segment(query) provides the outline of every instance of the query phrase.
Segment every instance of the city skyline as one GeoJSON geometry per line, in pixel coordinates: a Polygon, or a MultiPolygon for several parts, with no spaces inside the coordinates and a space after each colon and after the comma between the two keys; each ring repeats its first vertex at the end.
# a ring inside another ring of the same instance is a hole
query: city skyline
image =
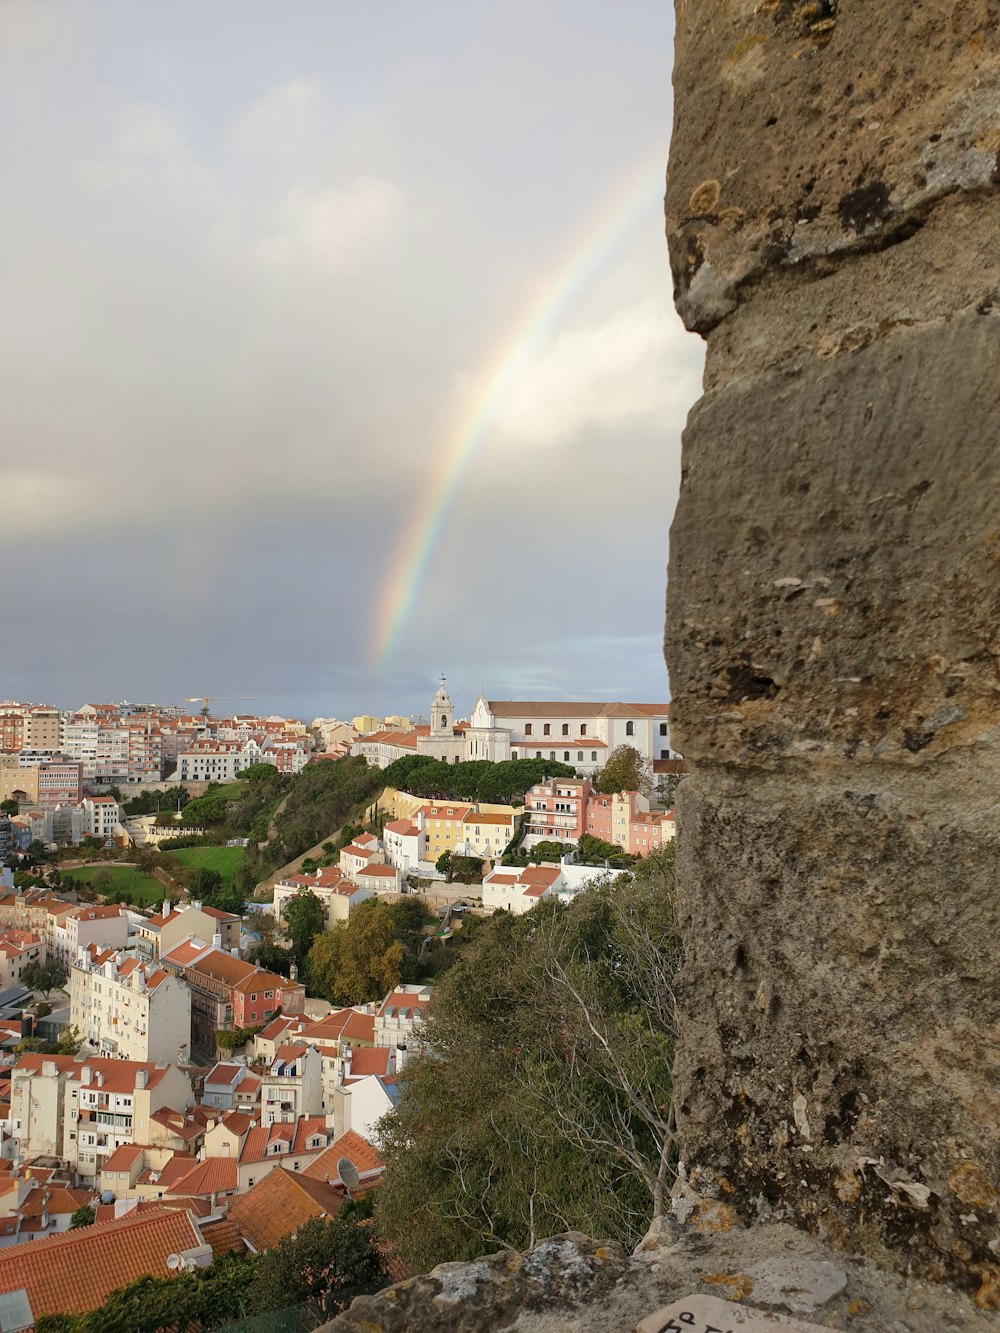
{"type": "Polygon", "coordinates": [[[0,148],[9,191],[0,346],[10,448],[1,470],[9,564],[30,554],[31,585],[8,579],[2,605],[14,652],[1,692],[69,707],[100,699],[178,700],[204,692],[256,697],[272,711],[305,717],[353,710],[419,712],[439,671],[497,697],[666,698],[660,643],[668,525],[677,488],[680,427],[699,389],[702,347],[674,315],[660,204],[667,149],[671,15],[644,0],[623,4],[431,4],[414,13],[304,3],[280,17],[263,4],[176,5],[151,17],[115,0],[52,7],[16,0],[0,12],[0,96],[19,131],[0,148]]]}

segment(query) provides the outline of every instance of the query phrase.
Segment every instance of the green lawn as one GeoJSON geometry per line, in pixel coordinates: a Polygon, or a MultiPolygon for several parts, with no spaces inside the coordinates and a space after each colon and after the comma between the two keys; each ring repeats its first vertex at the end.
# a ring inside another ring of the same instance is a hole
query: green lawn
{"type": "Polygon", "coordinates": [[[243,847],[206,846],[186,848],[167,852],[164,854],[175,858],[185,866],[215,870],[221,874],[225,885],[231,884],[234,871],[243,859],[244,851],[243,847]]]}
{"type": "Polygon", "coordinates": [[[108,875],[112,883],[112,892],[127,891],[129,895],[129,901],[136,906],[149,906],[162,900],[165,895],[164,887],[152,876],[144,873],[132,866],[98,865],[76,868],[63,873],[62,880],[64,885],[74,880],[80,883],[91,883],[97,876],[108,875]]]}

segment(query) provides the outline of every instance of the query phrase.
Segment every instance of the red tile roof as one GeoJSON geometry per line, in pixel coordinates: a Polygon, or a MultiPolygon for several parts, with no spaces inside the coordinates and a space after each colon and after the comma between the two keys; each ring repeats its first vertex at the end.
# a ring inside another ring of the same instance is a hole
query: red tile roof
{"type": "Polygon", "coordinates": [[[238,1176],[236,1159],[232,1157],[207,1157],[187,1172],[175,1180],[169,1191],[175,1197],[181,1195],[208,1196],[220,1193],[233,1193],[238,1187],[238,1176]]]}
{"type": "Polygon", "coordinates": [[[159,1209],[155,1212],[80,1228],[0,1250],[0,1291],[25,1290],[35,1319],[44,1314],[81,1314],[102,1306],[112,1291],[146,1274],[168,1278],[167,1256],[202,1246],[202,1237],[187,1211],[159,1209]]]}
{"type": "Polygon", "coordinates": [[[367,1172],[380,1171],[384,1170],[384,1161],[373,1145],[354,1131],[346,1131],[317,1158],[303,1169],[303,1176],[311,1178],[334,1181],[339,1179],[337,1164],[340,1158],[348,1158],[363,1176],[367,1172]]]}
{"type": "Polygon", "coordinates": [[[129,1170],[135,1161],[142,1156],[145,1151],[145,1146],[138,1144],[122,1144],[106,1159],[101,1168],[102,1172],[108,1171],[115,1172],[129,1170]]]}
{"type": "Polygon", "coordinates": [[[255,1252],[272,1248],[311,1219],[333,1216],[344,1202],[344,1196],[319,1179],[307,1177],[280,1167],[270,1173],[231,1205],[228,1219],[237,1225],[255,1252]]]}
{"type": "Polygon", "coordinates": [[[367,1075],[386,1075],[388,1071],[389,1058],[391,1053],[387,1046],[377,1048],[357,1048],[352,1050],[349,1068],[352,1077],[361,1077],[367,1075]]]}

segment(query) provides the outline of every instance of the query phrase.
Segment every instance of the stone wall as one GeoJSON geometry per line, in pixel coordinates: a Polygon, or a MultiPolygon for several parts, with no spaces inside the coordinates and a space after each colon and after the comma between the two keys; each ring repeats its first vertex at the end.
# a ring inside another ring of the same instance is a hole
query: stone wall
{"type": "Polygon", "coordinates": [[[693,1188],[728,1199],[744,1217],[788,1216],[852,1252],[970,1286],[995,1281],[1000,1257],[1000,475],[1000,12],[993,0],[727,0],[677,0],[675,111],[666,214],[677,305],[687,325],[707,338],[706,389],[685,430],[681,497],[671,536],[667,644],[673,700],[672,737],[693,768],[680,794],[680,881],[687,956],[677,1091],[682,1154],[693,1188]]]}

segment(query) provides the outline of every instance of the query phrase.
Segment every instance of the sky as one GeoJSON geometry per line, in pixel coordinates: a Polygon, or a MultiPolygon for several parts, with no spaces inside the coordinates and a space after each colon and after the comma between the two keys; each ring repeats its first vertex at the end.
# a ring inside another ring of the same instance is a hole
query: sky
{"type": "Polygon", "coordinates": [[[5,188],[0,220],[0,541],[3,642],[0,695],[71,707],[105,699],[168,702],[210,694],[218,707],[311,716],[426,712],[442,671],[461,713],[482,689],[492,698],[664,700],[669,694],[661,649],[668,529],[678,489],[680,430],[701,386],[702,346],[674,314],[661,208],[671,115],[672,5],[658,0],[193,0],[2,0],[0,7],[0,169],[5,188]]]}

